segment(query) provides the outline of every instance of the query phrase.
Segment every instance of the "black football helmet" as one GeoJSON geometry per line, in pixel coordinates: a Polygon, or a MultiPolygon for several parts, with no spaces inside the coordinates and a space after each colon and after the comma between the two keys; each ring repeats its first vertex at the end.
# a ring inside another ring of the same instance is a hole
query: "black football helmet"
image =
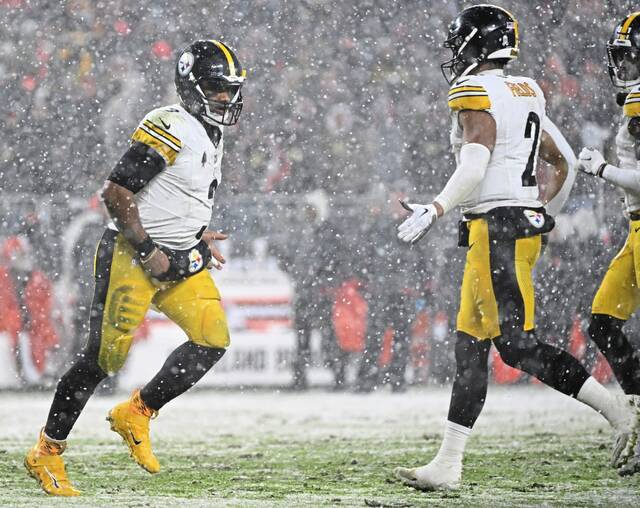
{"type": "Polygon", "coordinates": [[[631,14],[615,27],[614,31],[607,44],[608,71],[612,82],[615,87],[620,88],[627,89],[640,84],[640,12],[636,12],[631,14]]]}
{"type": "Polygon", "coordinates": [[[451,50],[453,54],[452,58],[441,65],[442,72],[449,85],[457,79],[466,75],[480,64],[487,60],[503,59],[507,60],[517,58],[519,51],[519,44],[518,23],[509,12],[498,6],[487,4],[482,4],[467,8],[460,12],[449,27],[448,36],[443,46],[451,50]]]}
{"type": "Polygon", "coordinates": [[[217,40],[199,40],[192,43],[181,52],[176,64],[175,81],[177,92],[184,108],[193,115],[210,124],[233,125],[237,122],[243,107],[243,103],[241,90],[246,76],[246,71],[242,67],[237,57],[229,47],[217,40]],[[228,101],[219,100],[219,93],[227,92],[229,97],[228,101]]]}

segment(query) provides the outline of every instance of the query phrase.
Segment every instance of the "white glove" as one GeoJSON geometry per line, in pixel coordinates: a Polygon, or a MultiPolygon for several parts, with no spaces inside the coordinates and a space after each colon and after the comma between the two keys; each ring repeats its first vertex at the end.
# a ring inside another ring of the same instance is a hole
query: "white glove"
{"type": "Polygon", "coordinates": [[[579,155],[577,163],[577,169],[586,174],[597,176],[602,176],[602,172],[606,164],[605,159],[599,151],[590,147],[584,147],[579,155]]]}
{"type": "Polygon", "coordinates": [[[413,212],[398,228],[398,238],[404,241],[414,244],[422,238],[429,230],[438,218],[436,207],[432,204],[427,205],[415,204],[407,204],[401,201],[402,206],[413,212]]]}

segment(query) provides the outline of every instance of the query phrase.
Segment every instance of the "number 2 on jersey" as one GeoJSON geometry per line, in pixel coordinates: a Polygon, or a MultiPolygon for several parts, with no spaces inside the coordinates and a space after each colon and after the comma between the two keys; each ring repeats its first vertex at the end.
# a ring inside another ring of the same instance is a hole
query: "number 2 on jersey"
{"type": "Polygon", "coordinates": [[[534,112],[530,112],[526,124],[524,136],[525,139],[529,139],[533,136],[533,141],[531,150],[525,170],[522,174],[521,178],[522,182],[522,186],[527,187],[536,186],[537,184],[536,178],[534,172],[534,163],[536,158],[536,154],[538,146],[538,142],[540,135],[540,117],[534,112]],[[535,133],[531,132],[535,126],[535,133]]]}

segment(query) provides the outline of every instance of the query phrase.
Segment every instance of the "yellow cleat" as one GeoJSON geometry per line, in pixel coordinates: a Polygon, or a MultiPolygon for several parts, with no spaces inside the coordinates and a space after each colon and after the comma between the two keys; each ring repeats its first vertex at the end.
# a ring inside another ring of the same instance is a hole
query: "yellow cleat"
{"type": "Polygon", "coordinates": [[[66,446],[66,442],[54,441],[49,439],[45,436],[44,431],[41,431],[38,441],[34,447],[30,449],[25,458],[24,463],[25,467],[30,475],[39,482],[40,486],[47,494],[55,496],[74,497],[80,495],[80,492],[71,485],[67,477],[64,462],[61,456],[66,446]]]}
{"type": "Polygon", "coordinates": [[[143,468],[150,473],[159,473],[160,465],[152,450],[149,432],[149,420],[157,416],[157,412],[147,407],[140,397],[139,390],[133,393],[130,399],[117,405],[109,412],[107,419],[111,425],[111,430],[118,433],[124,440],[129,448],[131,457],[143,468]]]}

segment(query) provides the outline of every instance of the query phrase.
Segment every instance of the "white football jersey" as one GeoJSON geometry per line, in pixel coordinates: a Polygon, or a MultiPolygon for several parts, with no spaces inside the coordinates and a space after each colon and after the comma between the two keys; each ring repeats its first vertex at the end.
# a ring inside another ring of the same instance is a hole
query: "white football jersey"
{"type": "Polygon", "coordinates": [[[172,105],[156,109],[147,114],[132,135],[132,140],[144,143],[153,148],[165,159],[167,166],[134,196],[138,208],[142,225],[155,243],[174,249],[189,249],[199,242],[197,235],[210,225],[215,192],[221,180],[221,163],[223,152],[223,127],[219,125],[220,139],[215,146],[200,122],[179,105],[172,105]]]}
{"type": "Polygon", "coordinates": [[[546,103],[542,90],[532,78],[518,76],[505,76],[501,70],[489,70],[476,75],[465,76],[454,83],[449,92],[448,102],[452,112],[451,145],[458,164],[463,139],[458,116],[462,110],[484,110],[492,115],[496,124],[496,143],[489,162],[484,179],[461,205],[463,213],[483,213],[497,207],[512,206],[542,207],[538,199],[539,191],[535,176],[546,103]]]}
{"type": "MultiPolygon", "coordinates": [[[[632,118],[640,116],[640,86],[635,86],[627,96],[623,109],[623,118],[616,137],[616,150],[619,167],[623,169],[634,170],[639,170],[635,152],[635,140],[630,134],[628,130],[629,123],[632,118]]],[[[623,189],[627,211],[631,212],[640,210],[640,194],[623,189]]]]}

